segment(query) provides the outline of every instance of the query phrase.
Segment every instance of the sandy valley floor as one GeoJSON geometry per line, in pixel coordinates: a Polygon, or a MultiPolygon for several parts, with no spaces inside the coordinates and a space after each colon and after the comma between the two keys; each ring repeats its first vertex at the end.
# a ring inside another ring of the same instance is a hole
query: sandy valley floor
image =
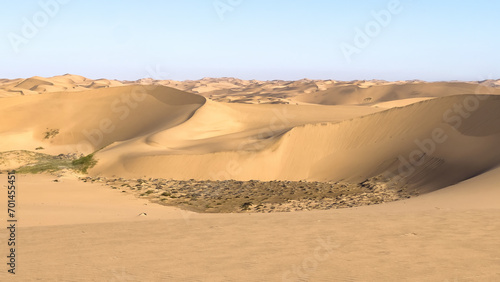
{"type": "MultiPolygon", "coordinates": [[[[86,184],[71,178],[60,178],[60,182],[52,182],[56,177],[48,175],[19,175],[19,215],[20,221],[18,262],[19,272],[14,281],[307,281],[498,281],[500,277],[500,240],[498,236],[500,229],[500,170],[496,169],[479,177],[433,193],[403,201],[368,207],[323,211],[261,214],[197,214],[154,204],[97,184],[86,184]],[[145,211],[148,216],[138,216],[145,211]]],[[[5,245],[6,233],[3,229],[0,245],[5,245]]],[[[0,277],[4,282],[12,278],[1,272],[0,277]]]]}

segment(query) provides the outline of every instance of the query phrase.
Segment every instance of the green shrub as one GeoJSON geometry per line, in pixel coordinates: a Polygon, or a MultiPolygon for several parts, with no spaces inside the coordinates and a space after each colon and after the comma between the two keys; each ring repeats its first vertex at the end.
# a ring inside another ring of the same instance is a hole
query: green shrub
{"type": "Polygon", "coordinates": [[[93,167],[97,164],[97,159],[96,161],[93,157],[94,155],[93,153],[88,155],[72,161],[72,165],[74,166],[74,169],[80,171],[84,173],[87,173],[88,169],[92,168],[93,167]]]}
{"type": "Polygon", "coordinates": [[[58,171],[62,169],[68,168],[70,165],[70,161],[68,160],[61,160],[48,158],[46,159],[38,160],[38,162],[31,164],[26,165],[18,169],[17,172],[23,174],[35,174],[45,172],[53,172],[58,171]]]}

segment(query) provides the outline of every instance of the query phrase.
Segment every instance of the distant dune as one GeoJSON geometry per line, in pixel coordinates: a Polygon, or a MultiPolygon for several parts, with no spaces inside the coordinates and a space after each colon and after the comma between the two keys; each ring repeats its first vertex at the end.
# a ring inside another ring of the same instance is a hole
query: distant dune
{"type": "Polygon", "coordinates": [[[366,87],[361,87],[358,85],[350,85],[331,88],[327,90],[318,92],[299,95],[296,99],[298,101],[317,104],[333,105],[346,104],[364,104],[377,103],[412,98],[424,98],[439,97],[463,94],[500,94],[500,89],[483,86],[473,83],[464,83],[456,82],[452,83],[446,82],[438,82],[434,83],[419,83],[382,85],[366,87]]]}
{"type": "Polygon", "coordinates": [[[48,78],[36,77],[12,80],[4,79],[0,80],[0,97],[7,97],[19,95],[30,95],[63,91],[78,91],[127,85],[162,85],[201,95],[215,101],[236,103],[259,104],[294,104],[353,105],[373,105],[383,102],[405,99],[421,99],[462,94],[500,94],[500,80],[491,80],[468,82],[435,82],[431,83],[416,80],[391,82],[380,80],[338,81],[332,80],[316,80],[304,79],[296,81],[273,80],[271,81],[243,80],[235,78],[205,78],[198,80],[177,81],[171,80],[156,80],[149,78],[132,81],[123,81],[104,79],[93,80],[77,75],[67,74],[48,78]]]}

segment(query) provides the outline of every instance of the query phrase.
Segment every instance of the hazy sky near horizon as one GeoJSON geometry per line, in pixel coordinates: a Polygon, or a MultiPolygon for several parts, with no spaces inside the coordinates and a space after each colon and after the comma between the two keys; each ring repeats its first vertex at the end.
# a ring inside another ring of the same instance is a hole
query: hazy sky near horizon
{"type": "Polygon", "coordinates": [[[362,0],[358,1],[312,0],[295,1],[291,0],[214,0],[150,1],[40,0],[8,1],[2,0],[0,12],[0,78],[12,78],[38,76],[51,76],[69,73],[82,75],[86,77],[133,80],[145,77],[179,80],[229,76],[238,78],[267,80],[278,79],[294,80],[303,78],[348,80],[365,79],[406,80],[411,79],[436,80],[479,80],[500,77],[500,37],[498,37],[500,1],[362,0]]]}

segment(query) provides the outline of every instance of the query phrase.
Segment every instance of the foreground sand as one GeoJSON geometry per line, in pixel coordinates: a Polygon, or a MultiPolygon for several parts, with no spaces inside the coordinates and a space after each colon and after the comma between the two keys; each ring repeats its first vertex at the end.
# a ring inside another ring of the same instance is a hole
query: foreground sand
{"type": "MultiPolygon", "coordinates": [[[[71,177],[59,178],[60,182],[52,182],[57,177],[44,175],[19,175],[19,212],[20,220],[18,262],[19,272],[14,279],[4,271],[0,272],[0,281],[498,281],[500,277],[500,188],[500,168],[447,188],[409,200],[368,207],[323,211],[263,214],[197,214],[154,204],[97,184],[82,183],[71,177]],[[145,211],[148,216],[137,216],[145,211]]],[[[0,245],[5,246],[6,233],[2,228],[0,245]]],[[[1,175],[2,182],[6,183],[6,175],[1,175]]]]}

